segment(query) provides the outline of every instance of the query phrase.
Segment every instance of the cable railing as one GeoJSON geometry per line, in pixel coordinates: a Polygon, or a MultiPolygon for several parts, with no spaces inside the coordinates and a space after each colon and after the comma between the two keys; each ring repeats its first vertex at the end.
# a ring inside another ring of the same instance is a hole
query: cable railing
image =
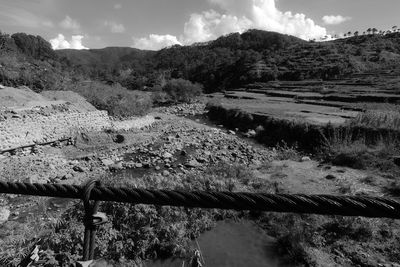
{"type": "Polygon", "coordinates": [[[62,198],[79,199],[83,200],[85,211],[84,223],[85,227],[85,233],[83,251],[83,261],[88,261],[94,259],[95,237],[97,226],[107,221],[106,215],[98,211],[99,201],[107,201],[164,206],[172,206],[192,208],[224,209],[294,213],[328,215],[357,216],[376,218],[385,218],[400,219],[400,199],[395,198],[364,196],[309,195],[301,194],[278,194],[235,192],[191,191],[169,190],[155,190],[121,187],[103,186],[95,180],[91,180],[84,185],[52,184],[24,183],[0,182],[0,193],[62,198]]]}

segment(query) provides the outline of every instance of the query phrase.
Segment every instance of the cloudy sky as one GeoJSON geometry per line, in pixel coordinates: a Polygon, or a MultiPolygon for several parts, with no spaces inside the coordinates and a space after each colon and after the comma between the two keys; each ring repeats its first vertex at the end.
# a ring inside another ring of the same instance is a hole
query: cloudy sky
{"type": "Polygon", "coordinates": [[[400,28],[400,19],[397,13],[400,8],[400,0],[239,0],[0,0],[0,31],[7,33],[23,32],[40,36],[50,41],[54,49],[71,48],[75,49],[98,48],[109,46],[127,46],[155,50],[175,44],[189,44],[211,40],[228,33],[245,31],[252,28],[274,31],[294,35],[304,39],[317,38],[327,35],[334,35],[357,30],[361,32],[370,27],[386,30],[397,24],[400,28]]]}

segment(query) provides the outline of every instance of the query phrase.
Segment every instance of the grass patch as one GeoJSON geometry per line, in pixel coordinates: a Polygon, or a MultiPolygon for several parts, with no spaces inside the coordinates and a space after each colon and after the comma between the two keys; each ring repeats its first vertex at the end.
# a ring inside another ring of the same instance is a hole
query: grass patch
{"type": "Polygon", "coordinates": [[[400,130],[400,109],[394,110],[387,109],[389,110],[368,110],[364,112],[358,114],[355,118],[350,121],[350,125],[361,126],[378,129],[383,129],[400,130]]]}
{"type": "Polygon", "coordinates": [[[293,146],[289,146],[286,142],[282,141],[281,142],[277,144],[275,148],[274,148],[277,154],[276,159],[279,160],[291,160],[298,161],[301,157],[297,146],[295,143],[293,146]]]}
{"type": "Polygon", "coordinates": [[[280,214],[266,213],[258,218],[258,223],[270,234],[277,238],[278,250],[296,266],[326,266],[334,264],[336,266],[352,266],[356,265],[365,266],[378,266],[379,263],[386,262],[398,262],[400,249],[397,247],[399,230],[399,224],[396,220],[384,219],[373,219],[358,217],[326,216],[310,215],[280,214]],[[322,253],[329,256],[329,260],[320,256],[322,253]]]}
{"type": "Polygon", "coordinates": [[[393,157],[400,154],[400,145],[399,140],[390,136],[382,137],[374,143],[367,143],[366,139],[361,136],[356,138],[350,128],[348,129],[334,130],[332,135],[328,137],[324,136],[325,141],[319,153],[324,160],[338,166],[342,166],[365,170],[377,170],[384,172],[398,173],[400,171],[399,167],[394,162],[393,157]]]}

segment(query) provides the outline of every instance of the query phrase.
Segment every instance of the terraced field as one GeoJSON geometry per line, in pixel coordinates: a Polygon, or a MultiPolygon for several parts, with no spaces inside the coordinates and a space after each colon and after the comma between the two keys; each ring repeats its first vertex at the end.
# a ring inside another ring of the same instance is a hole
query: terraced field
{"type": "Polygon", "coordinates": [[[293,81],[287,82],[283,81],[266,83],[251,84],[243,88],[225,92],[224,94],[217,93],[212,95],[216,102],[228,109],[239,109],[247,112],[253,114],[282,119],[294,120],[319,125],[324,125],[330,123],[336,125],[344,124],[349,119],[355,118],[362,112],[372,109],[387,109],[386,105],[396,106],[400,101],[400,89],[399,70],[393,70],[380,73],[361,73],[350,76],[348,79],[340,80],[323,81],[319,80],[299,81],[293,81]]]}

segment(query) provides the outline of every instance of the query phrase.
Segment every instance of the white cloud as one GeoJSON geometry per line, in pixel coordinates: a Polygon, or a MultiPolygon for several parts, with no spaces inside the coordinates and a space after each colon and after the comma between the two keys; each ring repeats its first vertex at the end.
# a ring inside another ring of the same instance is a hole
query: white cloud
{"type": "Polygon", "coordinates": [[[340,15],[327,15],[323,17],[322,18],[323,22],[328,25],[335,25],[340,24],[351,19],[351,17],[344,17],[340,15]]]}
{"type": "Polygon", "coordinates": [[[121,33],[125,32],[125,28],[123,24],[120,24],[113,21],[106,21],[105,20],[104,25],[109,28],[112,33],[121,33]]]}
{"type": "Polygon", "coordinates": [[[140,49],[153,50],[158,50],[163,48],[169,46],[177,44],[181,45],[181,44],[177,39],[175,36],[169,35],[164,35],[150,34],[148,38],[141,38],[139,39],[133,38],[134,43],[133,46],[140,49]]]}
{"type": "Polygon", "coordinates": [[[114,9],[121,9],[122,8],[122,4],[118,3],[114,5],[114,9]]]}
{"type": "Polygon", "coordinates": [[[222,14],[212,10],[198,14],[192,14],[190,20],[186,23],[183,38],[188,41],[197,41],[210,40],[208,36],[213,39],[218,37],[223,34],[227,34],[233,32],[242,32],[252,28],[278,32],[293,35],[305,39],[318,38],[326,35],[326,29],[320,26],[316,25],[314,21],[303,14],[293,14],[291,11],[283,12],[276,7],[275,0],[209,0],[209,2],[218,6],[223,10],[222,14]]]}
{"type": "Polygon", "coordinates": [[[49,41],[52,46],[52,48],[56,50],[59,49],[88,49],[87,47],[83,46],[82,41],[82,39],[85,37],[81,35],[72,35],[70,41],[66,40],[64,35],[60,33],[58,36],[54,38],[49,41]]]}
{"type": "MultiPolygon", "coordinates": [[[[184,25],[184,31],[177,41],[184,44],[191,44],[195,42],[202,42],[215,39],[222,35],[234,32],[243,32],[249,29],[257,29],[280,32],[280,33],[293,35],[305,39],[317,39],[328,34],[325,28],[315,24],[313,20],[300,13],[293,14],[291,11],[283,12],[276,7],[275,0],[207,0],[212,4],[218,6],[223,12],[218,12],[212,9],[204,12],[191,14],[189,19],[184,25]]],[[[150,37],[145,39],[149,41],[150,37]]]]}
{"type": "Polygon", "coordinates": [[[77,20],[73,19],[69,16],[67,15],[64,20],[61,21],[59,25],[63,28],[69,30],[73,30],[71,31],[78,32],[80,29],[80,25],[77,20]]]}

